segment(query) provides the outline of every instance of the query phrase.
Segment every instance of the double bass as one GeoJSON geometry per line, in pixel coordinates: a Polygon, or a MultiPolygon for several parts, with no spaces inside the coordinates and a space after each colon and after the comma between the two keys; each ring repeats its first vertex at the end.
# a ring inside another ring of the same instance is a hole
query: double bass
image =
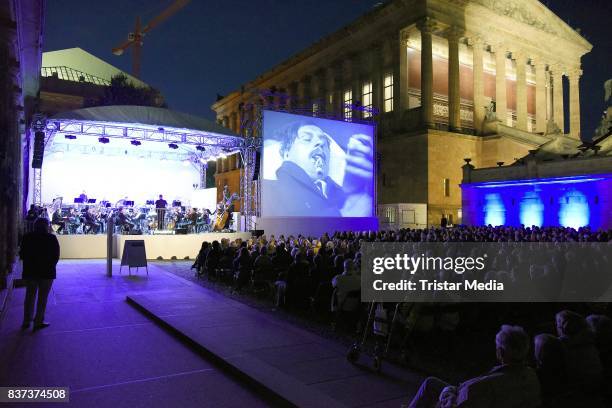
{"type": "Polygon", "coordinates": [[[215,220],[213,224],[213,231],[222,231],[227,222],[230,215],[229,209],[233,202],[239,199],[238,193],[234,193],[230,196],[228,193],[228,189],[225,185],[224,194],[224,199],[218,204],[216,212],[216,216],[215,220]]]}

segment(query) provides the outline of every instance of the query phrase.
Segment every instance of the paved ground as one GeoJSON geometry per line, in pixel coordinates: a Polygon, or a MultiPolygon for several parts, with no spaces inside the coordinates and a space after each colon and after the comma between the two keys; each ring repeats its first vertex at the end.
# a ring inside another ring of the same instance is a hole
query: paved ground
{"type": "Polygon", "coordinates": [[[105,261],[61,261],[58,267],[58,276],[49,299],[47,318],[52,326],[37,332],[20,330],[24,289],[14,289],[0,332],[0,386],[69,386],[71,391],[71,406],[102,407],[168,407],[239,407],[274,406],[285,400],[300,406],[344,406],[399,407],[413,395],[423,377],[390,365],[383,366],[383,374],[373,374],[368,357],[362,357],[362,364],[354,366],[346,362],[344,346],[175,275],[162,263],[149,265],[149,278],[142,269],[131,277],[119,274],[116,264],[114,278],[105,277],[105,261]]]}
{"type": "Polygon", "coordinates": [[[187,340],[196,348],[218,360],[230,370],[244,376],[294,405],[302,407],[330,407],[339,406],[362,407],[399,407],[410,400],[423,378],[410,371],[385,363],[381,374],[374,373],[371,360],[365,355],[361,356],[360,364],[353,365],[346,361],[346,347],[338,343],[229,298],[212,290],[193,284],[191,286],[161,293],[141,293],[129,295],[129,301],[156,320],[187,340]]]}
{"type": "Polygon", "coordinates": [[[151,294],[177,293],[193,284],[153,266],[149,267],[150,278],[145,279],[143,270],[131,277],[115,275],[111,280],[104,275],[105,264],[101,261],[61,261],[58,270],[58,277],[49,298],[47,318],[52,326],[37,332],[20,330],[24,289],[20,288],[13,291],[7,313],[0,329],[0,386],[69,386],[71,390],[71,403],[67,406],[86,407],[252,407],[271,405],[254,392],[223,372],[162,329],[126,302],[126,294],[144,292],[151,294]]]}

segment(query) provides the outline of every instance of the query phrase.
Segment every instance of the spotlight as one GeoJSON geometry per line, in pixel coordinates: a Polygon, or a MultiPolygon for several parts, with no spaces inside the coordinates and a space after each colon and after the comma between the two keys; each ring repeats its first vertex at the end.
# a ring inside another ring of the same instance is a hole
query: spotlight
{"type": "Polygon", "coordinates": [[[130,143],[135,146],[140,146],[141,144],[142,143],[138,140],[131,140],[131,142],[130,143]]]}
{"type": "Polygon", "coordinates": [[[109,143],[109,139],[105,137],[100,137],[98,140],[100,143],[105,144],[109,143]]]}
{"type": "Polygon", "coordinates": [[[166,130],[162,127],[158,127],[158,131],[160,132],[164,132],[166,130]]]}
{"type": "Polygon", "coordinates": [[[168,146],[169,148],[174,149],[178,149],[178,145],[174,143],[169,143],[168,146]]]}
{"type": "Polygon", "coordinates": [[[77,138],[75,135],[71,135],[67,134],[65,135],[65,139],[73,140],[77,138]]]}
{"type": "Polygon", "coordinates": [[[205,151],[205,147],[201,145],[197,145],[196,148],[196,150],[201,151],[201,152],[205,151]]]}
{"type": "Polygon", "coordinates": [[[223,151],[222,153],[220,153],[219,157],[223,159],[227,158],[226,157],[226,155],[223,151]]]}

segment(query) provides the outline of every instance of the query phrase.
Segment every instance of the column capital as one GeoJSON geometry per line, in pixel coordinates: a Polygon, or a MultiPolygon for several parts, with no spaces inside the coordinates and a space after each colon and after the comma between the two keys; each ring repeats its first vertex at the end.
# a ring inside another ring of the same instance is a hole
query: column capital
{"type": "Polygon", "coordinates": [[[438,24],[436,20],[430,17],[425,17],[418,22],[417,21],[416,27],[422,32],[428,33],[430,34],[438,28],[438,24]]]}
{"type": "Polygon", "coordinates": [[[551,74],[558,75],[566,75],[567,71],[567,66],[563,63],[559,61],[554,61],[556,62],[549,63],[549,70],[551,74]]]}
{"type": "Polygon", "coordinates": [[[512,57],[512,59],[525,63],[527,62],[528,54],[523,50],[517,49],[519,50],[515,50],[511,51],[512,57]]]}
{"type": "Polygon", "coordinates": [[[468,45],[474,47],[472,48],[476,48],[478,47],[483,48],[485,43],[484,38],[481,36],[477,34],[467,34],[467,39],[466,37],[467,43],[468,45]]]}
{"type": "Polygon", "coordinates": [[[410,38],[410,30],[408,29],[402,29],[404,30],[400,30],[399,37],[400,45],[405,46],[407,46],[410,38]]]}
{"type": "Polygon", "coordinates": [[[537,56],[531,56],[530,58],[532,62],[533,65],[537,68],[547,68],[545,67],[549,64],[545,61],[544,61],[543,57],[537,56]]]}
{"type": "Polygon", "coordinates": [[[569,80],[575,80],[579,79],[582,75],[583,74],[583,70],[579,68],[570,68],[567,73],[569,80]]]}
{"type": "Polygon", "coordinates": [[[459,27],[455,26],[450,27],[444,31],[444,37],[446,37],[448,41],[457,42],[465,35],[465,30],[459,27]]]}
{"type": "Polygon", "coordinates": [[[502,52],[505,54],[507,54],[509,50],[509,46],[508,43],[504,42],[495,42],[497,43],[492,43],[490,44],[491,52],[496,53],[502,52]]]}

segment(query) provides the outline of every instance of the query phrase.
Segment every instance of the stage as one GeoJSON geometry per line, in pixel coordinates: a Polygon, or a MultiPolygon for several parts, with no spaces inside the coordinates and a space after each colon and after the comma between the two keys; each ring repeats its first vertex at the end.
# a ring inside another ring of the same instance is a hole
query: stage
{"type": "MultiPolygon", "coordinates": [[[[195,259],[203,241],[211,242],[215,240],[228,239],[232,241],[238,238],[246,240],[252,237],[248,231],[237,233],[212,233],[177,235],[124,235],[114,234],[112,240],[113,258],[121,258],[125,240],[144,240],[147,258],[151,260],[160,259],[168,260],[173,259],[195,259]]],[[[60,259],[93,259],[106,258],[107,250],[107,237],[104,233],[95,235],[57,235],[60,246],[60,259]]]]}

